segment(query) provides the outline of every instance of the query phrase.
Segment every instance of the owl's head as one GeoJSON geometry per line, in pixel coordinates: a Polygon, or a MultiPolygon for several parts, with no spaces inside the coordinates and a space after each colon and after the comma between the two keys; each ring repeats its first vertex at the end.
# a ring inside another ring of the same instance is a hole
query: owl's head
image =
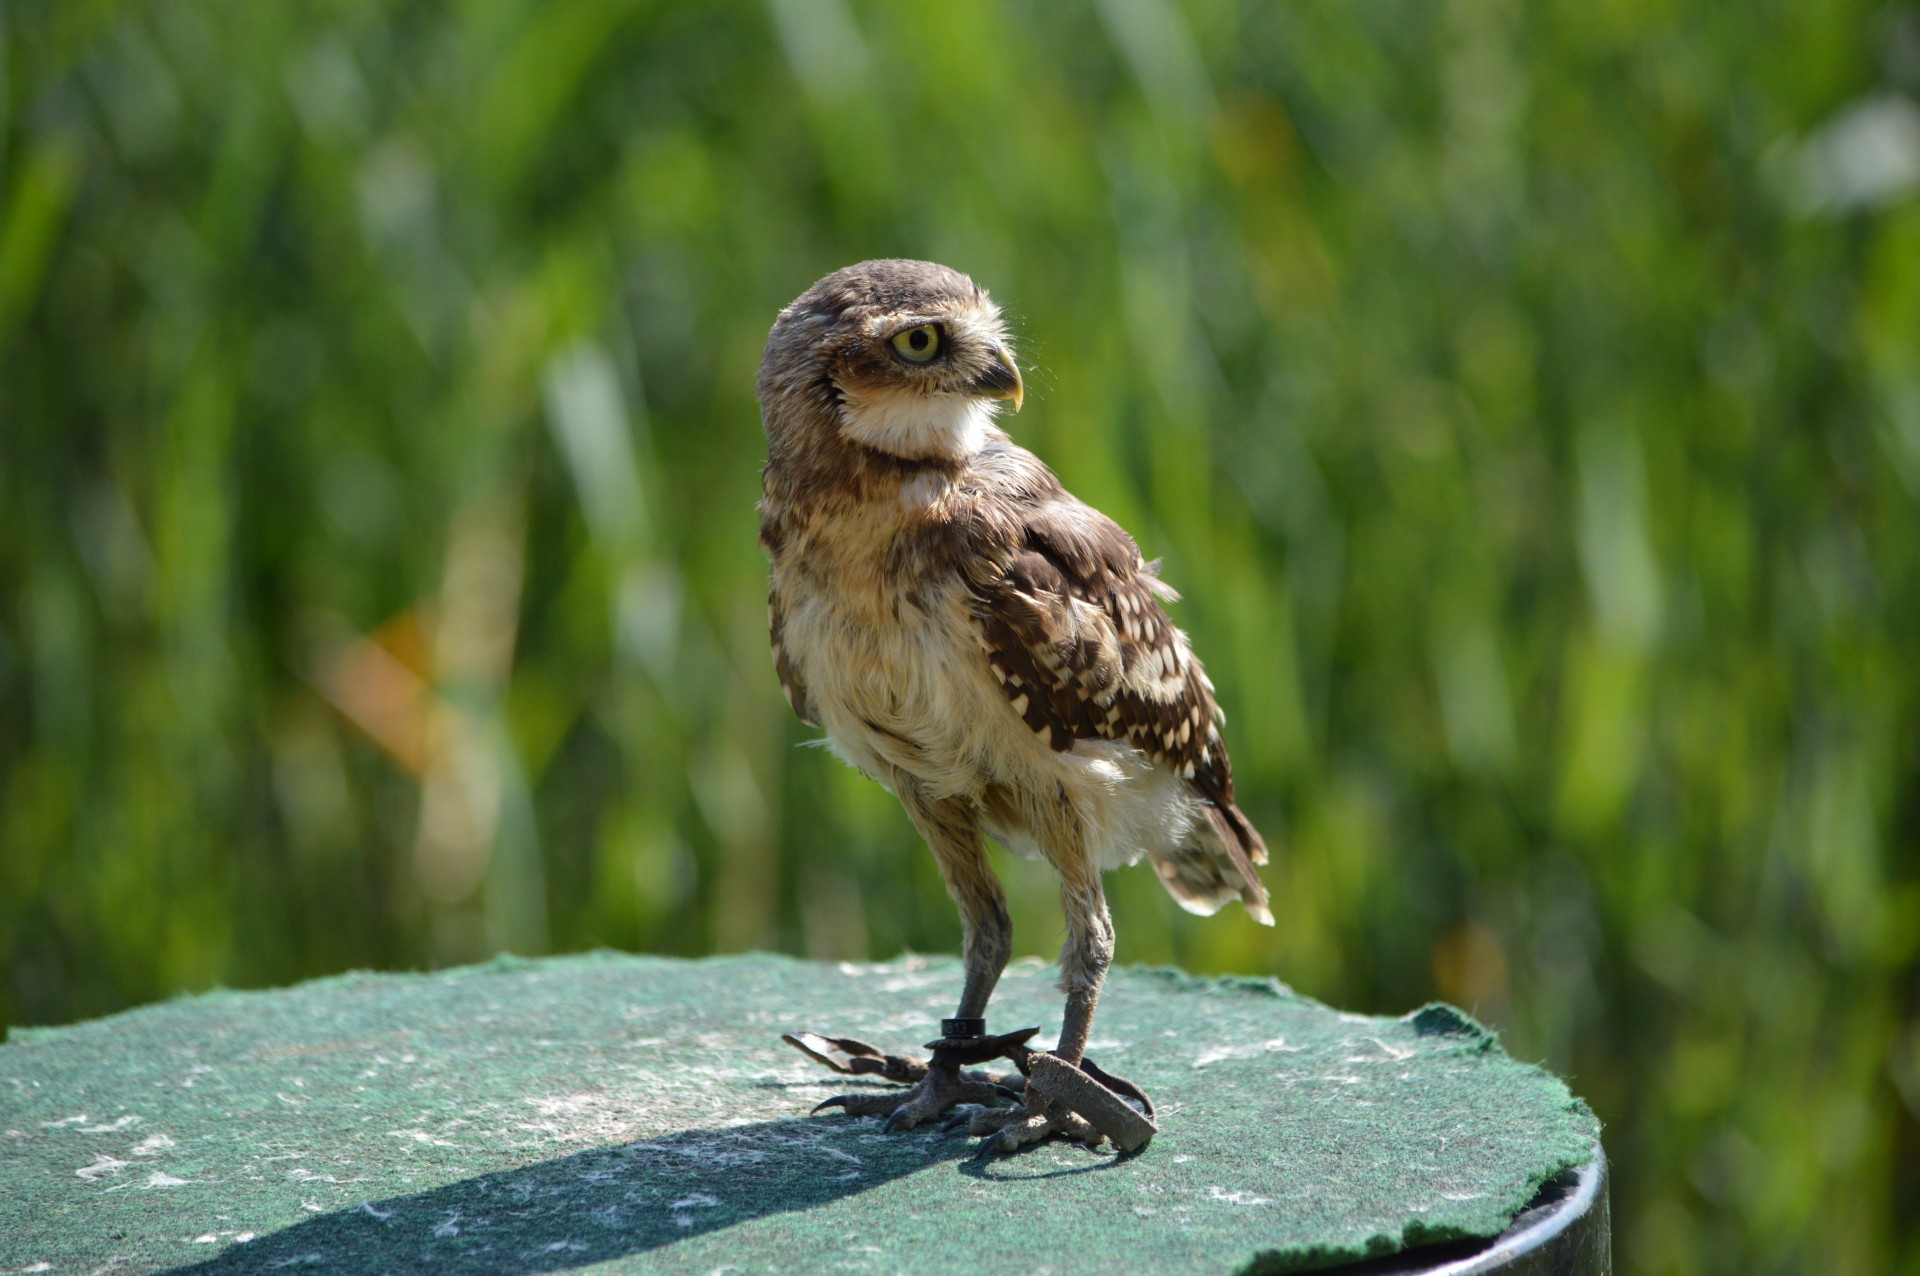
{"type": "Polygon", "coordinates": [[[1009,400],[1018,412],[1024,389],[998,308],[970,278],[942,265],[911,260],[874,260],[843,269],[820,280],[782,311],[769,336],[757,387],[768,434],[775,448],[802,442],[786,435],[806,431],[830,431],[856,444],[908,460],[958,460],[980,449],[998,405],[1009,400]]]}

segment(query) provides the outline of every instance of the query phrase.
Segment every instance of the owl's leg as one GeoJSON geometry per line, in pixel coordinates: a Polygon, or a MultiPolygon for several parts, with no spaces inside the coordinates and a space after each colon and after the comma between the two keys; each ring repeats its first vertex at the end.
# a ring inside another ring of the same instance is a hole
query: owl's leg
{"type": "MultiPolygon", "coordinates": [[[[1044,844],[1057,849],[1047,857],[1060,873],[1060,905],[1068,923],[1068,939],[1060,952],[1060,988],[1069,995],[1060,1029],[1060,1041],[1051,1056],[1072,1067],[1063,1071],[1081,1089],[1110,1106],[1122,1102],[1098,1083],[1090,1088],[1076,1072],[1087,1055],[1087,1039],[1092,1033],[1092,1013],[1100,1001],[1100,987],[1114,958],[1114,918],[1106,909],[1106,894],[1100,885],[1100,872],[1082,852],[1076,827],[1063,801],[1064,830],[1044,844]]],[[[1018,1108],[977,1114],[967,1123],[970,1134],[987,1137],[987,1149],[1009,1152],[1057,1133],[1092,1147],[1107,1138],[1093,1123],[1043,1090],[1037,1072],[1018,1108]]],[[[1129,1129],[1129,1147],[1137,1142],[1129,1129]]]]}
{"type": "MultiPolygon", "coordinates": [[[[1003,890],[991,870],[972,806],[958,799],[929,801],[910,777],[896,773],[894,787],[908,813],[929,844],[962,917],[964,952],[964,983],[956,1019],[984,1019],[988,1003],[1011,953],[1011,923],[1003,890]]],[[[788,1040],[822,1062],[841,1071],[860,1070],[914,1083],[903,1096],[899,1091],[834,1096],[819,1107],[838,1106],[853,1115],[887,1115],[886,1130],[909,1129],[942,1116],[958,1104],[994,1105],[1017,1097],[1024,1078],[967,1070],[938,1050],[931,1061],[881,1055],[863,1043],[824,1039],[830,1043],[858,1047],[887,1062],[848,1069],[789,1034],[788,1040]]],[[[816,1043],[823,1039],[800,1033],[816,1043]]]]}
{"type": "MultiPolygon", "coordinates": [[[[1062,900],[1068,932],[1060,957],[1061,987],[1067,995],[1061,1034],[1053,1056],[1071,1065],[1081,1064],[1102,985],[1114,953],[1114,931],[1097,870],[1073,864],[1062,871],[1062,900]]],[[[989,1111],[974,1115],[967,1125],[970,1135],[989,1136],[986,1147],[1006,1153],[1056,1134],[1096,1147],[1105,1137],[1092,1123],[1029,1085],[1021,1106],[1010,1111],[989,1111]]]]}
{"type": "Polygon", "coordinates": [[[1114,953],[1115,934],[1098,873],[1090,871],[1084,881],[1062,881],[1062,902],[1067,921],[1068,935],[1060,956],[1061,986],[1067,997],[1062,1029],[1055,1055],[1069,1063],[1078,1064],[1083,1058],[1100,992],[1114,953]]]}

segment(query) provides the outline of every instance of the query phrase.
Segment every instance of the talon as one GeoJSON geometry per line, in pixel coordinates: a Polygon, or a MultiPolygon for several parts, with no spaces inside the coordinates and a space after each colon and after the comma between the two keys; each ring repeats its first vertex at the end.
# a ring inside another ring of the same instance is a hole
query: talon
{"type": "Polygon", "coordinates": [[[1128,1101],[1150,1119],[1156,1115],[1151,1099],[1134,1083],[1124,1078],[1117,1077],[1101,1068],[1090,1058],[1083,1058],[1079,1065],[1080,1069],[1095,1080],[1128,1101]]]}
{"type": "MultiPolygon", "coordinates": [[[[943,1128],[949,1131],[968,1121],[978,1110],[1005,1111],[1000,1105],[1010,1101],[1018,1105],[1024,1077],[980,1071],[962,1072],[958,1066],[937,1057],[934,1063],[881,1053],[879,1048],[853,1038],[828,1037],[814,1032],[783,1033],[784,1041],[836,1072],[866,1077],[874,1075],[908,1084],[906,1093],[878,1088],[872,1091],[840,1094],[824,1100],[810,1110],[813,1115],[831,1108],[843,1109],[849,1116],[883,1118],[882,1133],[892,1133],[946,1120],[957,1106],[971,1110],[943,1128]]],[[[1037,1030],[1029,1029],[990,1040],[1016,1049],[1037,1030]]]]}
{"type": "Polygon", "coordinates": [[[939,1129],[941,1133],[945,1134],[954,1132],[968,1125],[973,1118],[973,1113],[967,1112],[953,1117],[942,1123],[939,1129]]]}
{"type": "Polygon", "coordinates": [[[839,1054],[849,1058],[877,1058],[882,1054],[875,1047],[852,1038],[835,1038],[808,1031],[782,1033],[782,1040],[833,1071],[851,1075],[854,1069],[833,1056],[839,1054]]]}
{"type": "Polygon", "coordinates": [[[925,1061],[909,1057],[886,1054],[871,1044],[854,1038],[832,1037],[808,1031],[782,1033],[782,1040],[824,1066],[842,1075],[875,1076],[905,1084],[917,1081],[926,1073],[925,1061]]]}

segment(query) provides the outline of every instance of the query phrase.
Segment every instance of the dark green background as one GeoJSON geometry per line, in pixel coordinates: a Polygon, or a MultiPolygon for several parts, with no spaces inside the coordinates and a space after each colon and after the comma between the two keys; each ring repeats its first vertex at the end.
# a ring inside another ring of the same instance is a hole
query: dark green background
{"type": "MultiPolygon", "coordinates": [[[[602,945],[679,954],[772,948],[828,958],[955,949],[959,930],[930,863],[890,798],[801,741],[770,672],[752,508],[762,447],[750,385],[771,316],[818,275],[868,255],[930,256],[975,274],[1015,316],[1030,392],[1014,433],[1163,558],[1225,706],[1245,807],[1270,835],[1277,930],[1178,913],[1143,869],[1113,879],[1121,960],[1275,974],[1330,1002],[1392,1013],[1443,995],[1502,1028],[1513,1052],[1563,1071],[1608,1124],[1625,1271],[1920,1271],[1920,110],[1920,16],[1912,6],[1825,0],[1391,0],[993,5],[787,0],[745,3],[0,0],[0,1019],[56,1023],[191,989],[602,945]]],[[[1052,954],[1061,928],[1045,871],[1011,865],[1020,952],[1052,954]]]]}

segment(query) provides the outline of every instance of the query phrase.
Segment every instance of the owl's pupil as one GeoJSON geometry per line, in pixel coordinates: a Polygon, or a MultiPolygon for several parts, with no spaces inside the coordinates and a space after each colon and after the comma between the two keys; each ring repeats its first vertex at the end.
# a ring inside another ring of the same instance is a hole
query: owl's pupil
{"type": "Polygon", "coordinates": [[[923,331],[914,331],[909,338],[909,344],[917,351],[924,350],[928,343],[928,335],[923,331]]]}

